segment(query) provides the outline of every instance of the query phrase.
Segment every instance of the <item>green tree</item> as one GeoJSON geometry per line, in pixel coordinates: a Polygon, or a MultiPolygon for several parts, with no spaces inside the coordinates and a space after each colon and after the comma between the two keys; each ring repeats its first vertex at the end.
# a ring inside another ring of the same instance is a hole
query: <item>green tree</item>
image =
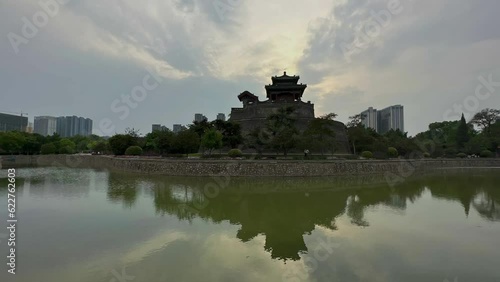
{"type": "Polygon", "coordinates": [[[135,146],[138,144],[137,139],[137,138],[131,135],[127,134],[118,134],[113,136],[108,140],[109,146],[114,155],[124,155],[127,148],[131,146],[135,146]]]}
{"type": "Polygon", "coordinates": [[[20,132],[14,131],[10,131],[8,132],[0,133],[0,151],[11,154],[18,154],[22,152],[22,148],[25,146],[26,140],[25,136],[20,132]]]}
{"type": "Polygon", "coordinates": [[[74,142],[69,139],[65,138],[56,143],[58,153],[63,154],[72,154],[75,152],[76,146],[74,142]]]}
{"type": "Polygon", "coordinates": [[[184,130],[180,132],[175,136],[175,137],[172,144],[172,152],[175,153],[187,154],[197,152],[200,146],[200,138],[197,133],[191,130],[184,130]]]}
{"type": "Polygon", "coordinates": [[[278,109],[278,111],[268,116],[267,121],[267,129],[269,133],[270,139],[268,145],[279,152],[283,152],[286,157],[288,152],[288,151],[296,146],[298,140],[297,136],[298,132],[295,126],[295,119],[293,115],[296,109],[290,106],[278,109]]]}
{"type": "Polygon", "coordinates": [[[22,149],[25,153],[30,155],[39,153],[41,148],[42,143],[40,140],[41,135],[35,134],[34,134],[27,137],[26,136],[26,141],[24,144],[22,149]]]}
{"type": "Polygon", "coordinates": [[[236,148],[243,142],[243,138],[241,132],[241,126],[237,123],[230,121],[215,120],[211,123],[215,129],[222,133],[223,138],[222,141],[224,147],[236,148]]]}
{"type": "Polygon", "coordinates": [[[57,150],[57,148],[55,144],[51,142],[52,143],[43,144],[41,147],[41,154],[47,155],[50,154],[55,154],[57,150]]]}
{"type": "Polygon", "coordinates": [[[88,147],[92,152],[97,153],[103,153],[107,151],[108,151],[108,145],[106,141],[102,140],[100,141],[91,141],[88,146],[88,147]]]}
{"type": "Polygon", "coordinates": [[[205,132],[213,128],[213,124],[209,122],[205,119],[204,118],[201,122],[195,121],[194,120],[193,124],[189,125],[189,130],[190,130],[196,133],[201,139],[205,132]]]}
{"type": "Polygon", "coordinates": [[[462,114],[457,130],[456,140],[457,142],[458,149],[463,149],[465,145],[469,140],[470,139],[469,134],[469,129],[466,122],[464,115],[465,114],[462,114]]]}
{"type": "Polygon", "coordinates": [[[335,151],[335,140],[334,119],[338,115],[331,113],[314,119],[309,123],[307,128],[303,134],[304,149],[314,149],[320,151],[323,156],[325,151],[331,151],[332,155],[335,151]]]}
{"type": "Polygon", "coordinates": [[[222,138],[223,138],[222,134],[218,131],[214,129],[209,129],[211,130],[206,131],[201,140],[201,145],[203,149],[208,149],[209,153],[210,156],[211,154],[214,149],[218,149],[222,147],[222,138]]]}
{"type": "Polygon", "coordinates": [[[393,147],[389,147],[387,153],[389,157],[393,158],[397,158],[399,155],[399,153],[397,149],[393,147]]]}
{"type": "Polygon", "coordinates": [[[266,131],[258,127],[253,129],[245,136],[244,142],[247,147],[253,149],[255,149],[260,156],[263,152],[263,151],[267,145],[269,140],[269,136],[267,132],[266,131]]]}
{"type": "Polygon", "coordinates": [[[172,149],[175,136],[175,135],[172,131],[168,130],[164,131],[160,131],[154,141],[155,147],[158,153],[162,154],[166,154],[167,153],[172,149]]]}
{"type": "Polygon", "coordinates": [[[137,146],[131,146],[126,149],[125,154],[128,155],[137,156],[142,155],[143,151],[141,147],[137,146]]]}
{"type": "Polygon", "coordinates": [[[484,132],[485,130],[489,137],[491,134],[491,127],[500,117],[500,110],[487,108],[475,114],[471,121],[471,123],[479,127],[480,127],[483,132],[484,132]]]}

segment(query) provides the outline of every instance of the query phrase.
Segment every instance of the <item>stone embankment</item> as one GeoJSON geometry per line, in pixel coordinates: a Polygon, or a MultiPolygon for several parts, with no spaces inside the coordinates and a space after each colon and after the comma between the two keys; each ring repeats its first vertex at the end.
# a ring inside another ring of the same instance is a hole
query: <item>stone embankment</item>
{"type": "Polygon", "coordinates": [[[482,159],[443,159],[397,160],[339,160],[317,161],[273,160],[210,160],[190,159],[186,160],[176,159],[142,158],[84,155],[38,155],[36,156],[1,156],[0,164],[2,168],[12,168],[46,166],[76,168],[93,168],[135,173],[181,176],[211,176],[216,175],[239,176],[294,176],[298,177],[385,174],[389,177],[407,177],[415,173],[440,169],[459,168],[500,168],[500,158],[482,159]]]}

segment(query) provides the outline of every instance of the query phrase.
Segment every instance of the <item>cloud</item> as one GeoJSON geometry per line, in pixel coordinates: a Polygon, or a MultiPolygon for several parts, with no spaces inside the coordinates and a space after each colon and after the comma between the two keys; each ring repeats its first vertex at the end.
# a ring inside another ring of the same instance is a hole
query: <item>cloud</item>
{"type": "MultiPolygon", "coordinates": [[[[97,120],[111,114],[109,103],[135,86],[149,69],[156,69],[164,79],[162,85],[124,121],[115,121],[119,132],[126,127],[137,127],[148,133],[151,123],[189,123],[196,111],[211,116],[219,112],[229,113],[230,108],[238,105],[237,94],[246,90],[262,95],[270,77],[286,69],[288,73],[301,75],[301,82],[309,84],[304,98],[316,104],[316,113],[337,112],[342,121],[370,106],[383,107],[393,104],[405,104],[408,130],[411,135],[425,129],[428,123],[443,119],[443,113],[472,94],[478,83],[477,77],[492,75],[500,80],[500,57],[496,55],[500,42],[499,20],[495,13],[500,7],[496,0],[483,0],[479,2],[443,0],[427,2],[405,0],[345,1],[317,0],[314,5],[303,1],[233,1],[225,0],[207,1],[197,0],[105,1],[90,0],[86,1],[70,1],[26,44],[21,44],[17,56],[5,35],[0,43],[0,60],[9,67],[0,68],[0,82],[5,87],[1,94],[3,105],[1,110],[27,111],[33,114],[77,114],[97,120]]],[[[23,16],[29,19],[41,8],[36,1],[10,1],[0,11],[0,34],[21,33],[23,16]]],[[[487,101],[481,101],[480,108],[499,103],[497,94],[487,101]]]]}

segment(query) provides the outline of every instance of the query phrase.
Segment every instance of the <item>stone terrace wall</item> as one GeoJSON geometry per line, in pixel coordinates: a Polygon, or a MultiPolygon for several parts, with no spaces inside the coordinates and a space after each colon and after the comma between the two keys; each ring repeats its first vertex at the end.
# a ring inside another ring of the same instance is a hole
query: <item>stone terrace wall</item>
{"type": "Polygon", "coordinates": [[[407,177],[419,171],[425,171],[446,168],[481,167],[500,168],[500,159],[436,159],[414,160],[380,160],[318,161],[296,161],[280,160],[276,161],[266,160],[186,160],[131,158],[121,157],[80,155],[44,155],[42,156],[2,156],[0,164],[4,168],[13,168],[37,166],[48,166],[78,168],[94,168],[137,173],[182,176],[206,176],[217,175],[240,176],[318,176],[363,175],[389,173],[391,177],[407,177]]]}

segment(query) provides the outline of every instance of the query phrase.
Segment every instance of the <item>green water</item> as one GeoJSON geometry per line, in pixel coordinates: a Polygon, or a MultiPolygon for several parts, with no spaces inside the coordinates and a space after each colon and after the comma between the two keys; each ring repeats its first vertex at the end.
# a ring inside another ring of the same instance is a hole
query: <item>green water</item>
{"type": "MultiPolygon", "coordinates": [[[[438,171],[428,176],[414,176],[394,187],[389,186],[383,176],[332,178],[272,178],[250,179],[216,177],[210,178],[165,177],[109,173],[105,171],[76,169],[38,168],[17,170],[17,275],[8,274],[6,265],[8,252],[5,237],[1,237],[0,281],[76,281],[103,282],[150,281],[438,281],[500,281],[500,170],[484,170],[438,171]]],[[[6,170],[0,170],[0,236],[6,234],[7,206],[6,170]]]]}

